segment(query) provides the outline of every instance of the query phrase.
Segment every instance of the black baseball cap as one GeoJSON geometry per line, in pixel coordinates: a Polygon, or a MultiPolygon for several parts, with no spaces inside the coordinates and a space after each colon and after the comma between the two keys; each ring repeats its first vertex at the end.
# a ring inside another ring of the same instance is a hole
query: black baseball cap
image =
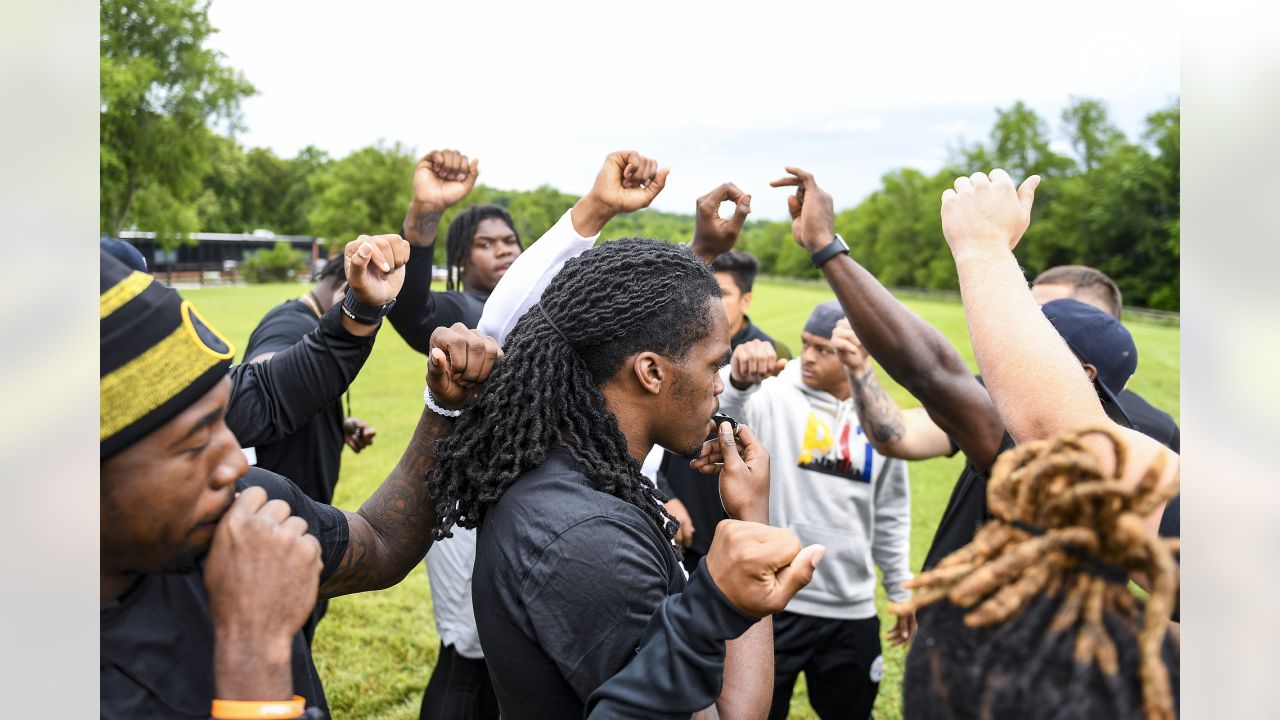
{"type": "Polygon", "coordinates": [[[1138,351],[1131,335],[1119,321],[1108,313],[1074,299],[1058,299],[1040,306],[1044,314],[1080,360],[1093,366],[1097,372],[1094,383],[1108,416],[1125,426],[1132,427],[1132,423],[1119,404],[1118,396],[1137,369],[1138,351]]]}

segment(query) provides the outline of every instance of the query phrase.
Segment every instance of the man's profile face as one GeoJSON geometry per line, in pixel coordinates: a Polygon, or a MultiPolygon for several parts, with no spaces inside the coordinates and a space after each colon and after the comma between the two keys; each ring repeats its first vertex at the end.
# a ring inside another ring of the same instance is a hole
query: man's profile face
{"type": "Polygon", "coordinates": [[[478,223],[467,258],[463,275],[464,285],[469,290],[487,293],[492,291],[521,252],[519,241],[514,231],[506,222],[499,218],[489,218],[478,223]]]}
{"type": "Polygon", "coordinates": [[[715,277],[721,289],[721,302],[727,318],[727,324],[731,333],[737,331],[740,327],[751,302],[751,293],[741,293],[736,280],[732,274],[727,272],[716,272],[715,277]]]}
{"type": "Polygon", "coordinates": [[[672,380],[670,392],[663,391],[668,400],[661,404],[660,437],[655,438],[659,445],[688,456],[697,455],[709,434],[714,431],[714,424],[710,418],[719,408],[718,395],[725,389],[719,371],[730,359],[729,325],[721,303],[714,297],[708,299],[708,308],[711,319],[710,332],[693,346],[680,362],[671,362],[672,380]]]}
{"type": "Polygon", "coordinates": [[[848,381],[844,366],[840,361],[838,353],[830,338],[826,338],[807,332],[802,333],[801,374],[802,380],[807,387],[835,394],[847,385],[848,381]]]}
{"type": "Polygon", "coordinates": [[[224,416],[230,396],[231,382],[226,378],[177,416],[101,464],[100,545],[103,564],[118,572],[150,573],[188,568],[210,545],[216,525],[233,501],[235,481],[247,472],[248,467],[238,442],[225,423],[224,416]]]}

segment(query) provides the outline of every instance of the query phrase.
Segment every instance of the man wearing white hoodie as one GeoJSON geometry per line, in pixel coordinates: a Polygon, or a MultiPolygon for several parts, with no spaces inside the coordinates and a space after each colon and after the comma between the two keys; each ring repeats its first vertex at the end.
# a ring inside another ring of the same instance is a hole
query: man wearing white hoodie
{"type": "MultiPolygon", "coordinates": [[[[720,410],[752,426],[774,460],[770,498],[770,525],[792,529],[804,544],[821,543],[828,553],[809,586],[800,591],[775,618],[775,686],[770,719],[786,718],[795,679],[804,671],[811,705],[821,718],[869,718],[883,669],[875,595],[874,563],[880,567],[889,599],[898,603],[911,595],[901,585],[912,577],[909,568],[910,501],[905,461],[884,458],[866,441],[852,404],[850,384],[830,336],[844,313],[834,299],[817,306],[805,325],[800,359],[779,361],[772,345],[757,340],[741,345],[733,352],[720,410]]],[[[915,629],[915,617],[900,618],[888,637],[895,645],[908,642],[915,629]]]]}

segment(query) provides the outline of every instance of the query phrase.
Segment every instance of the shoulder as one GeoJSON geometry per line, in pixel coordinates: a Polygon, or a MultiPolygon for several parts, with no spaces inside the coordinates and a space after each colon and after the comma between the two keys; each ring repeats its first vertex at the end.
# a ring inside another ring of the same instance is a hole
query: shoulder
{"type": "Polygon", "coordinates": [[[252,333],[246,345],[245,358],[250,359],[260,351],[278,350],[281,342],[292,344],[319,326],[319,319],[303,302],[291,300],[274,307],[266,314],[252,333]]]}

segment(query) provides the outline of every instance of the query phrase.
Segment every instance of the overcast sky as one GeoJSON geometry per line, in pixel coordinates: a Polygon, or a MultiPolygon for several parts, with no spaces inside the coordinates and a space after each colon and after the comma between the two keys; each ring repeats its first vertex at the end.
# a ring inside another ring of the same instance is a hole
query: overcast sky
{"type": "Polygon", "coordinates": [[[800,13],[778,2],[513,2],[378,0],[339,3],[247,0],[213,0],[209,15],[220,32],[211,41],[260,93],[244,102],[242,143],[289,156],[309,144],[339,156],[379,140],[404,143],[419,152],[451,146],[481,159],[481,181],[497,188],[528,189],[547,183],[577,195],[587,190],[603,156],[613,149],[637,149],[673,169],[668,185],[653,207],[689,213],[697,196],[727,179],[753,194],[754,219],[785,216],[784,192],[766,187],[790,163],[812,170],[840,207],[852,206],[877,187],[880,175],[903,165],[936,172],[956,143],[986,138],[996,109],[1023,99],[1054,124],[1071,96],[1102,98],[1125,133],[1136,138],[1146,114],[1166,105],[1179,93],[1179,45],[1176,4],[1145,2],[841,2],[800,13]]]}

